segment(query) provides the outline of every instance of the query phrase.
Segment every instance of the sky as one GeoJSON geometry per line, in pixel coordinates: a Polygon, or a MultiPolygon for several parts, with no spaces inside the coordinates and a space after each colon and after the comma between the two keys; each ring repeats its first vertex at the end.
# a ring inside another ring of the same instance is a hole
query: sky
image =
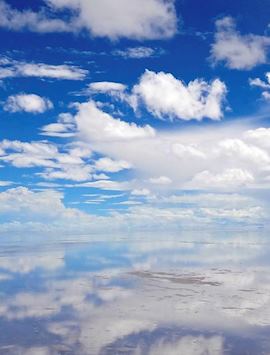
{"type": "Polygon", "coordinates": [[[270,172],[270,130],[269,126],[270,82],[269,54],[270,48],[270,8],[267,0],[55,0],[31,0],[24,2],[17,0],[0,0],[0,233],[49,233],[78,235],[96,233],[198,229],[268,229],[270,172]]]}

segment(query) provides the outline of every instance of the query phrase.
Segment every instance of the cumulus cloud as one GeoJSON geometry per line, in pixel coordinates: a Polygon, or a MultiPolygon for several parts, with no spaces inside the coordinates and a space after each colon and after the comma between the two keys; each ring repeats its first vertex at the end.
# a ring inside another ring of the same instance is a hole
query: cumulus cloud
{"type": "Polygon", "coordinates": [[[127,162],[125,161],[115,161],[109,158],[108,158],[105,157],[100,159],[95,162],[95,168],[99,171],[115,173],[125,169],[129,169],[133,166],[127,162]]]}
{"type": "Polygon", "coordinates": [[[88,71],[75,66],[63,64],[64,65],[53,65],[42,63],[32,63],[22,62],[6,58],[0,62],[0,79],[10,78],[15,77],[31,77],[44,78],[68,80],[83,80],[88,73],[88,71]]]}
{"type": "Polygon", "coordinates": [[[213,63],[224,62],[227,67],[231,69],[246,70],[251,69],[260,64],[266,63],[268,48],[270,45],[270,39],[269,37],[250,34],[242,35],[236,28],[235,20],[231,17],[225,17],[216,21],[216,27],[215,40],[211,47],[211,59],[213,63]]]}
{"type": "Polygon", "coordinates": [[[157,73],[147,70],[140,79],[139,83],[133,88],[133,95],[144,103],[149,111],[154,115],[160,118],[168,117],[173,118],[175,117],[180,119],[187,120],[195,119],[200,120],[206,117],[215,120],[219,120],[223,115],[222,110],[222,106],[227,89],[225,84],[217,78],[210,84],[203,80],[197,79],[190,82],[187,86],[183,81],[176,79],[172,74],[161,72],[157,73]]]}
{"type": "Polygon", "coordinates": [[[218,147],[216,151],[217,153],[222,155],[230,159],[234,159],[234,157],[240,158],[244,163],[245,161],[260,165],[266,165],[270,163],[270,157],[268,153],[264,150],[252,144],[249,144],[240,139],[234,138],[235,139],[226,139],[222,140],[218,143],[218,147]]]}
{"type": "Polygon", "coordinates": [[[93,142],[98,141],[128,140],[144,138],[149,137],[153,137],[155,133],[154,129],[148,125],[141,127],[134,123],[130,123],[114,118],[108,114],[99,109],[94,101],[88,101],[90,102],[79,104],[78,107],[78,112],[75,118],[78,128],[82,135],[93,142]]]}
{"type": "Polygon", "coordinates": [[[35,167],[43,170],[34,174],[47,180],[54,180],[59,179],[80,182],[108,178],[103,174],[99,175],[95,172],[115,173],[125,169],[131,169],[132,165],[126,161],[122,160],[114,160],[107,157],[103,157],[96,160],[92,157],[92,152],[89,144],[79,143],[74,143],[65,147],[60,148],[56,145],[45,141],[35,142],[26,142],[5,140],[0,143],[0,160],[17,168],[28,168],[35,167]]]}
{"type": "Polygon", "coordinates": [[[262,127],[258,128],[249,130],[244,133],[244,137],[248,142],[252,143],[257,146],[261,148],[264,148],[268,150],[270,147],[270,128],[262,127]]]}
{"type": "Polygon", "coordinates": [[[165,176],[159,176],[161,177],[154,178],[154,177],[149,179],[149,182],[153,184],[162,185],[168,185],[172,183],[172,181],[169,177],[165,176]]]}
{"type": "MultiPolygon", "coordinates": [[[[121,204],[124,213],[115,214],[115,207],[112,218],[116,218],[120,226],[124,228],[128,225],[165,226],[169,221],[173,225],[199,223],[209,223],[213,220],[220,222],[225,219],[239,222],[251,218],[250,223],[264,220],[265,210],[260,202],[247,205],[246,202],[230,208],[220,199],[213,208],[207,205],[194,207],[194,203],[180,201],[179,203],[192,205],[176,211],[174,206],[166,206],[164,195],[184,189],[203,189],[216,192],[220,190],[229,192],[250,191],[255,187],[265,188],[269,187],[270,171],[270,160],[269,129],[264,127],[253,129],[243,123],[236,122],[218,125],[211,125],[201,129],[187,128],[179,130],[159,131],[149,126],[140,126],[109,115],[94,100],[72,106],[77,112],[73,115],[65,113],[59,116],[59,122],[45,127],[44,132],[64,134],[65,127],[71,127],[69,132],[75,134],[76,142],[60,146],[46,141],[26,142],[3,140],[0,144],[0,162],[19,168],[36,168],[35,175],[47,180],[65,180],[70,182],[65,186],[108,191],[125,191],[126,197],[117,202],[121,204]],[[115,182],[110,175],[131,168],[130,174],[125,174],[125,179],[117,174],[115,182]]],[[[87,229],[89,220],[82,222],[87,229]]],[[[47,188],[40,184],[38,188],[47,188]]],[[[111,223],[110,217],[105,223],[111,223]]],[[[7,225],[6,230],[13,227],[7,225]]]]}
{"type": "Polygon", "coordinates": [[[4,105],[4,110],[15,113],[13,112],[18,112],[22,111],[30,113],[43,113],[48,110],[52,108],[53,108],[53,106],[52,102],[48,99],[35,94],[28,94],[20,93],[22,94],[13,95],[9,96],[5,104],[4,105]]]}
{"type": "Polygon", "coordinates": [[[29,168],[33,167],[45,169],[45,171],[35,173],[38,175],[46,179],[62,179],[76,181],[92,180],[93,163],[92,165],[89,160],[91,156],[91,149],[83,144],[79,144],[74,146],[64,147],[60,150],[55,144],[46,142],[27,142],[3,140],[0,144],[0,160],[5,163],[10,164],[18,168],[29,168]]]}
{"type": "Polygon", "coordinates": [[[47,180],[68,180],[81,182],[80,181],[92,180],[92,175],[93,169],[91,165],[77,164],[61,164],[59,167],[55,168],[47,168],[44,172],[37,174],[41,177],[47,180]]]}
{"type": "Polygon", "coordinates": [[[48,217],[55,216],[55,218],[58,214],[58,211],[63,211],[63,205],[61,204],[62,194],[56,191],[45,191],[36,193],[31,191],[24,187],[18,187],[16,188],[10,189],[0,193],[0,209],[1,213],[19,212],[24,215],[32,216],[32,213],[37,214],[41,214],[48,217]]]}
{"type": "MultiPolygon", "coordinates": [[[[261,201],[235,194],[228,195],[214,194],[195,194],[187,196],[170,196],[166,198],[154,198],[148,189],[132,189],[130,200],[121,200],[116,203],[126,206],[122,211],[112,210],[105,216],[99,216],[83,212],[78,209],[66,207],[63,202],[64,198],[63,193],[54,190],[32,191],[25,187],[17,187],[0,192],[0,206],[1,218],[5,219],[5,223],[0,223],[0,232],[16,232],[61,233],[68,233],[76,235],[94,232],[106,233],[108,230],[118,232],[133,229],[134,231],[148,229],[153,231],[165,229],[176,229],[180,226],[191,227],[195,224],[207,228],[226,221],[231,223],[244,223],[250,225],[267,221],[268,211],[261,201]],[[141,204],[141,198],[145,199],[145,203],[141,204]],[[181,203],[189,205],[183,207],[181,203]]],[[[87,188],[110,190],[129,191],[129,186],[125,183],[105,181],[87,182],[87,188]]],[[[90,202],[98,201],[98,196],[95,200],[90,202]]]]}
{"type": "Polygon", "coordinates": [[[45,167],[54,165],[53,160],[58,155],[58,151],[57,147],[53,144],[48,143],[44,142],[27,142],[4,140],[0,142],[1,155],[0,155],[1,161],[10,163],[16,167],[24,167],[45,166],[45,167]]]}
{"type": "MultiPolygon", "coordinates": [[[[155,135],[124,136],[125,132],[120,137],[115,124],[119,121],[98,110],[97,120],[101,115],[103,128],[95,132],[91,126],[91,117],[95,117],[92,112],[94,105],[90,103],[90,112],[88,104],[82,109],[79,105],[79,111],[75,117],[76,121],[83,113],[83,124],[79,125],[79,136],[89,143],[93,150],[118,161],[128,161],[136,172],[137,184],[134,188],[146,188],[150,190],[160,188],[179,189],[189,187],[192,181],[193,189],[200,182],[201,188],[218,188],[237,189],[242,187],[261,186],[266,186],[270,167],[270,146],[268,142],[269,130],[262,127],[257,131],[238,124],[225,124],[220,127],[215,126],[197,130],[186,129],[182,131],[166,132],[155,131],[155,135]],[[117,132],[117,136],[111,134],[115,131],[117,132]]],[[[98,126],[94,121],[94,129],[98,126]]]]}
{"type": "Polygon", "coordinates": [[[266,82],[259,78],[251,79],[250,78],[249,82],[251,86],[255,86],[263,89],[269,89],[270,87],[270,83],[269,81],[270,77],[270,73],[266,73],[267,82],[266,80],[266,82]]]}
{"type": "Polygon", "coordinates": [[[3,231],[8,229],[21,231],[26,230],[40,230],[40,232],[52,231],[56,232],[58,228],[68,231],[70,226],[74,233],[75,231],[71,224],[77,225],[80,234],[84,228],[99,228],[98,218],[95,219],[87,214],[78,210],[79,209],[67,208],[63,203],[63,194],[57,191],[52,190],[38,191],[39,192],[32,191],[25,187],[16,187],[18,188],[9,189],[0,193],[0,208],[1,216],[5,217],[6,224],[0,224],[0,228],[3,231]]]}
{"type": "Polygon", "coordinates": [[[199,185],[203,188],[220,188],[235,189],[243,187],[260,186],[268,186],[270,175],[270,161],[269,128],[262,127],[255,130],[238,124],[225,124],[220,127],[216,126],[198,130],[187,130],[171,132],[162,132],[155,130],[150,126],[142,126],[116,118],[102,110],[93,100],[75,106],[78,112],[73,115],[69,114],[60,114],[58,123],[53,123],[43,127],[43,134],[62,137],[73,135],[76,139],[78,147],[75,149],[72,145],[60,146],[42,141],[36,142],[4,141],[0,142],[0,160],[5,164],[10,164],[16,167],[37,167],[39,176],[48,179],[62,179],[92,184],[88,187],[119,189],[118,182],[114,181],[106,181],[108,177],[97,176],[97,171],[112,173],[132,168],[135,175],[129,189],[139,189],[146,188],[150,190],[165,189],[179,189],[199,185]],[[95,152],[94,158],[91,153],[95,152]],[[102,180],[96,182],[91,180],[102,180]]]}
{"type": "Polygon", "coordinates": [[[177,18],[173,0],[137,0],[132,2],[128,2],[124,0],[115,0],[113,3],[109,0],[78,0],[74,1],[66,0],[45,0],[48,6],[41,9],[37,12],[30,9],[22,11],[13,8],[2,0],[0,4],[1,15],[0,18],[0,25],[5,28],[16,31],[21,30],[26,30],[43,33],[50,32],[77,32],[83,29],[87,30],[92,36],[101,37],[107,37],[113,40],[123,37],[134,39],[159,39],[172,37],[177,32],[177,18]],[[59,18],[62,9],[69,10],[69,18],[66,20],[59,18]]]}
{"type": "Polygon", "coordinates": [[[227,189],[231,187],[244,186],[254,182],[254,178],[250,172],[240,169],[237,168],[233,169],[227,169],[221,173],[215,174],[212,173],[207,170],[201,172],[194,176],[190,184],[194,188],[210,187],[215,188],[223,188],[227,189]]]}
{"type": "Polygon", "coordinates": [[[176,143],[172,145],[172,151],[176,156],[180,158],[184,158],[188,157],[192,159],[198,158],[201,159],[207,159],[207,155],[195,144],[186,144],[176,143]]]}

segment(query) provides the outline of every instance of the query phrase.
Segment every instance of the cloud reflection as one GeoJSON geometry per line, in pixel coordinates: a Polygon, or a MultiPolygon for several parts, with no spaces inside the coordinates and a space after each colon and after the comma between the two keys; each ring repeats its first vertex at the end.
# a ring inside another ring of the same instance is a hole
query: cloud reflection
{"type": "Polygon", "coordinates": [[[116,243],[110,242],[89,242],[80,247],[71,245],[59,247],[56,253],[47,246],[36,259],[32,257],[30,252],[20,250],[17,254],[0,258],[1,276],[0,321],[2,326],[10,330],[5,339],[0,336],[0,353],[13,354],[58,354],[62,352],[81,354],[114,354],[118,352],[137,355],[180,354],[214,354],[233,353],[252,346],[258,354],[270,350],[267,334],[270,328],[270,281],[268,259],[269,246],[249,237],[244,245],[241,236],[235,236],[230,239],[198,243],[194,241],[180,241],[171,238],[152,241],[135,239],[116,243]],[[22,342],[20,335],[23,328],[32,330],[22,342]],[[12,335],[12,329],[18,329],[18,337],[12,335]],[[40,287],[33,287],[32,277],[40,287]],[[249,337],[249,344],[244,342],[245,337],[249,337]]]}

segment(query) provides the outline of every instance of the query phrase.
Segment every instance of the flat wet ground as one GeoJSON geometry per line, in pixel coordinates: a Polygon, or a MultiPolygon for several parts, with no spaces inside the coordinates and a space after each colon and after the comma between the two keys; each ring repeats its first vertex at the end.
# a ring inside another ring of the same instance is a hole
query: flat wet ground
{"type": "Polygon", "coordinates": [[[266,234],[252,233],[215,232],[206,234],[188,232],[172,236],[145,235],[116,237],[50,238],[29,236],[22,238],[11,236],[2,237],[0,243],[0,354],[39,355],[72,354],[80,355],[91,354],[177,355],[234,354],[270,354],[270,242],[266,234]]]}

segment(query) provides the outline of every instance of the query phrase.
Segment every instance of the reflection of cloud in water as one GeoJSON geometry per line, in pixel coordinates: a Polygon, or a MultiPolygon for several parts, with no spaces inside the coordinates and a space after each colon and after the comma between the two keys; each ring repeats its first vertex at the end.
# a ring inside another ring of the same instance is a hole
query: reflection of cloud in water
{"type": "Polygon", "coordinates": [[[181,354],[190,355],[203,355],[207,354],[216,355],[222,355],[224,350],[223,345],[224,340],[222,336],[212,335],[207,336],[201,335],[183,335],[179,329],[177,334],[177,332],[166,329],[161,329],[166,335],[162,334],[159,330],[153,333],[139,334],[139,336],[127,339],[120,340],[118,343],[110,345],[106,348],[102,349],[101,354],[104,355],[113,355],[117,349],[121,349],[125,353],[124,349],[129,349],[131,350],[130,354],[139,355],[177,355],[181,354]],[[131,348],[133,341],[135,344],[137,340],[138,343],[137,347],[134,343],[134,349],[131,348]]]}
{"type": "Polygon", "coordinates": [[[154,346],[152,346],[149,352],[149,355],[177,355],[181,354],[198,355],[208,354],[215,355],[221,355],[223,352],[223,341],[222,337],[217,336],[209,337],[211,338],[206,338],[202,336],[196,337],[189,336],[185,336],[176,342],[175,343],[171,342],[158,341],[154,346]]]}
{"type": "Polygon", "coordinates": [[[64,266],[64,254],[61,252],[50,252],[50,254],[43,254],[39,253],[39,254],[24,255],[19,257],[15,257],[1,256],[0,259],[0,269],[5,269],[13,273],[28,273],[38,268],[42,268],[48,270],[48,271],[56,269],[64,266]]]}
{"type": "MultiPolygon", "coordinates": [[[[213,332],[209,332],[195,331],[191,329],[181,328],[173,327],[175,328],[158,328],[153,331],[146,331],[135,334],[119,339],[114,343],[110,344],[102,349],[99,354],[102,355],[113,355],[117,353],[133,355],[207,355],[222,355],[228,354],[232,355],[255,354],[266,354],[265,349],[267,349],[266,344],[261,344],[260,339],[250,339],[244,336],[240,337],[229,333],[220,335],[213,332]]],[[[269,342],[268,347],[269,350],[269,342]]]]}
{"type": "MultiPolygon", "coordinates": [[[[216,244],[180,243],[176,241],[156,242],[151,249],[151,242],[103,243],[101,249],[97,248],[97,243],[76,247],[71,247],[64,251],[51,252],[48,250],[34,258],[29,254],[0,258],[0,265],[3,270],[14,274],[14,278],[23,274],[24,280],[34,271],[36,282],[42,284],[42,290],[29,288],[29,282],[16,292],[11,288],[2,288],[0,307],[1,325],[16,329],[15,324],[39,324],[39,334],[32,332],[26,343],[19,342],[19,336],[8,339],[14,350],[6,349],[5,354],[48,355],[72,352],[78,354],[115,354],[119,351],[124,354],[144,355],[207,354],[224,354],[230,347],[239,355],[239,346],[257,349],[257,355],[263,349],[269,352],[270,347],[267,341],[270,324],[270,277],[268,273],[268,245],[216,244]],[[244,344],[244,338],[250,338],[250,343],[244,344]],[[47,333],[46,342],[41,341],[47,333]]],[[[0,336],[0,349],[8,344],[0,336]]],[[[0,282],[4,286],[7,281],[3,278],[0,282]]]]}
{"type": "MultiPolygon", "coordinates": [[[[56,346],[52,347],[32,347],[28,348],[18,347],[8,347],[2,348],[4,352],[3,354],[8,355],[52,355],[67,354],[71,354],[69,350],[69,349],[66,348],[61,346],[56,346]]],[[[1,352],[1,348],[0,347],[0,350],[1,352]]]]}

